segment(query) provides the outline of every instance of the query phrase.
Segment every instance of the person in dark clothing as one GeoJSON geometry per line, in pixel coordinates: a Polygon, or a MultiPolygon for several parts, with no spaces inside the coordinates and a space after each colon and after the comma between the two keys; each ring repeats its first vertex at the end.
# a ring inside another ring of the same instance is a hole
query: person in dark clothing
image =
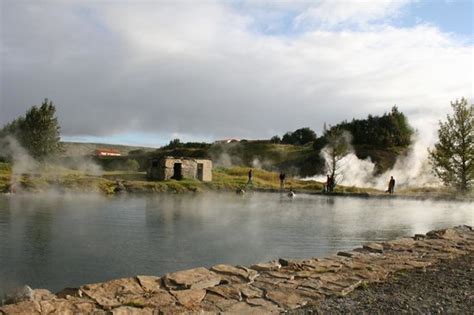
{"type": "Polygon", "coordinates": [[[252,173],[252,169],[250,169],[248,173],[248,180],[247,185],[250,184],[252,184],[252,175],[253,177],[252,173]]]}
{"type": "Polygon", "coordinates": [[[391,176],[391,179],[390,179],[387,192],[390,194],[393,194],[394,192],[395,182],[395,178],[394,180],[393,176],[391,176]]]}
{"type": "Polygon", "coordinates": [[[333,191],[335,187],[335,181],[334,176],[330,175],[328,175],[327,180],[327,192],[333,192],[333,191]]]}
{"type": "Polygon", "coordinates": [[[279,176],[280,182],[280,190],[284,190],[285,181],[286,177],[286,174],[282,172],[281,172],[279,176]]]}
{"type": "Polygon", "coordinates": [[[327,178],[326,183],[324,188],[324,192],[326,193],[330,192],[330,183],[331,179],[330,175],[327,175],[327,178]]]}

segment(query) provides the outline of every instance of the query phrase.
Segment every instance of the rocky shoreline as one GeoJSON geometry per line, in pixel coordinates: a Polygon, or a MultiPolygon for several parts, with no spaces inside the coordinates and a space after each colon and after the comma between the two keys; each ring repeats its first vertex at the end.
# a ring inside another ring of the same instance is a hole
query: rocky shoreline
{"type": "MultiPolygon", "coordinates": [[[[431,231],[426,234],[384,242],[368,244],[348,252],[340,252],[333,256],[301,260],[281,259],[248,267],[242,266],[217,265],[207,269],[203,267],[166,274],[162,277],[150,276],[139,276],[100,283],[84,285],[79,288],[67,288],[55,294],[43,289],[29,290],[9,299],[15,303],[0,307],[0,314],[103,313],[121,314],[192,313],[208,312],[213,313],[248,313],[252,314],[290,312],[347,312],[347,308],[332,308],[340,302],[331,302],[352,292],[358,288],[366,288],[375,283],[384,283],[390,286],[393,275],[402,272],[425,271],[444,261],[456,261],[465,257],[472,257],[474,250],[474,230],[467,225],[453,228],[431,231]]],[[[365,290],[356,290],[355,295],[360,294],[364,297],[365,290]]]]}
{"type": "Polygon", "coordinates": [[[461,256],[455,259],[443,260],[424,269],[418,269],[406,271],[400,271],[390,276],[386,282],[365,286],[344,297],[330,297],[315,306],[297,310],[291,313],[298,314],[332,314],[336,313],[343,314],[400,314],[404,313],[415,314],[474,314],[474,254],[461,256]]]}

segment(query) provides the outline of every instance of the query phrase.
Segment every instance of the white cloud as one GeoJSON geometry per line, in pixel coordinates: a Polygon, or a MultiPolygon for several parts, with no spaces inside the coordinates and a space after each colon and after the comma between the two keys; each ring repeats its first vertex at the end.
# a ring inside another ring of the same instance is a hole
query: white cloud
{"type": "Polygon", "coordinates": [[[397,17],[400,13],[400,10],[409,3],[414,2],[413,0],[380,0],[376,1],[360,0],[321,0],[298,15],[295,20],[295,25],[306,24],[315,24],[327,28],[338,26],[342,24],[349,24],[361,26],[366,25],[370,22],[384,19],[397,17]]]}
{"type": "MultiPolygon", "coordinates": [[[[24,112],[26,108],[48,96],[57,104],[63,133],[68,135],[81,134],[99,135],[123,133],[127,131],[186,134],[212,138],[231,137],[253,138],[264,137],[305,126],[320,130],[324,122],[335,123],[341,120],[381,113],[396,103],[414,122],[435,120],[449,110],[449,101],[462,96],[473,98],[472,47],[440,31],[435,26],[420,25],[408,29],[382,25],[354,30],[312,29],[294,36],[276,36],[254,31],[255,15],[231,5],[213,2],[190,6],[189,2],[121,4],[109,2],[50,5],[10,2],[5,6],[2,18],[2,45],[6,47],[2,54],[1,124],[24,112]]],[[[369,3],[372,9],[364,13],[350,3],[320,1],[318,6],[321,18],[334,14],[330,25],[358,19],[364,23],[391,16],[401,9],[403,2],[374,1],[369,3]]],[[[284,3],[273,10],[293,10],[303,14],[313,9],[284,3]]],[[[262,1],[259,6],[271,6],[262,1]]]]}

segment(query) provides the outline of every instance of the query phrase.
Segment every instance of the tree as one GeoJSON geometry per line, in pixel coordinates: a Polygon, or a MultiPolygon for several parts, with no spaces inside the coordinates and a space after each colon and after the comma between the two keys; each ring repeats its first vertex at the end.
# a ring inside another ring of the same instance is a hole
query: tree
{"type": "Polygon", "coordinates": [[[311,129],[309,127],[305,127],[305,128],[296,129],[292,136],[295,138],[296,144],[304,145],[311,142],[315,141],[317,137],[315,132],[311,129]]]}
{"type": "Polygon", "coordinates": [[[406,117],[403,113],[399,111],[397,107],[393,106],[390,112],[380,116],[376,116],[368,115],[367,119],[354,119],[350,122],[345,121],[335,126],[349,131],[352,136],[353,144],[360,145],[369,145],[383,148],[396,146],[407,147],[411,144],[411,138],[413,134],[413,130],[410,126],[406,117]]]}
{"type": "Polygon", "coordinates": [[[434,150],[429,150],[429,158],[436,176],[440,178],[445,185],[453,187],[462,192],[465,192],[471,188],[474,181],[474,104],[469,106],[466,99],[463,98],[451,103],[453,111],[453,116],[447,115],[447,120],[444,122],[439,121],[438,141],[435,145],[434,150]]]}
{"type": "Polygon", "coordinates": [[[322,152],[324,156],[326,163],[326,168],[331,177],[334,179],[334,183],[337,183],[338,178],[342,175],[341,172],[341,162],[345,156],[349,153],[350,149],[350,135],[342,128],[338,127],[334,127],[324,133],[327,143],[322,152]]]}
{"type": "Polygon", "coordinates": [[[45,99],[40,107],[32,106],[26,113],[24,117],[20,117],[8,124],[4,126],[0,132],[0,136],[4,136],[9,135],[15,137],[33,158],[41,160],[54,155],[60,151],[60,128],[58,120],[55,116],[56,110],[52,102],[47,99],[45,99]]]}
{"type": "Polygon", "coordinates": [[[174,138],[176,139],[171,140],[168,145],[164,146],[163,149],[176,149],[174,148],[182,147],[183,143],[178,138],[174,138]]]}
{"type": "Polygon", "coordinates": [[[271,144],[272,143],[277,144],[281,143],[282,140],[281,139],[278,135],[276,135],[274,136],[270,139],[271,144]]]}
{"type": "Polygon", "coordinates": [[[288,132],[284,134],[281,140],[281,143],[286,144],[294,144],[293,134],[292,132],[288,132]]]}
{"type": "Polygon", "coordinates": [[[288,132],[283,135],[281,142],[287,144],[300,145],[304,145],[310,142],[312,142],[316,140],[316,134],[313,130],[308,127],[304,127],[296,130],[293,132],[288,132]]]}

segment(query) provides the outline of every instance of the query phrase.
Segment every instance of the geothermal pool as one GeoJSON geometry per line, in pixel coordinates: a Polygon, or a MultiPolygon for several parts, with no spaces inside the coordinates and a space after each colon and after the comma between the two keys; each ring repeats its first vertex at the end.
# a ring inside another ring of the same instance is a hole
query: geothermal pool
{"type": "Polygon", "coordinates": [[[53,291],[73,286],[140,274],[155,275],[198,266],[211,266],[218,263],[249,264],[285,257],[300,258],[323,256],[358,246],[363,243],[422,233],[432,229],[463,224],[472,225],[474,220],[474,203],[417,201],[398,199],[369,199],[298,195],[293,201],[275,194],[259,193],[243,196],[208,193],[196,195],[171,195],[106,197],[95,195],[62,195],[58,194],[36,195],[0,195],[0,294],[16,286],[27,284],[35,288],[47,288],[53,291]]]}

